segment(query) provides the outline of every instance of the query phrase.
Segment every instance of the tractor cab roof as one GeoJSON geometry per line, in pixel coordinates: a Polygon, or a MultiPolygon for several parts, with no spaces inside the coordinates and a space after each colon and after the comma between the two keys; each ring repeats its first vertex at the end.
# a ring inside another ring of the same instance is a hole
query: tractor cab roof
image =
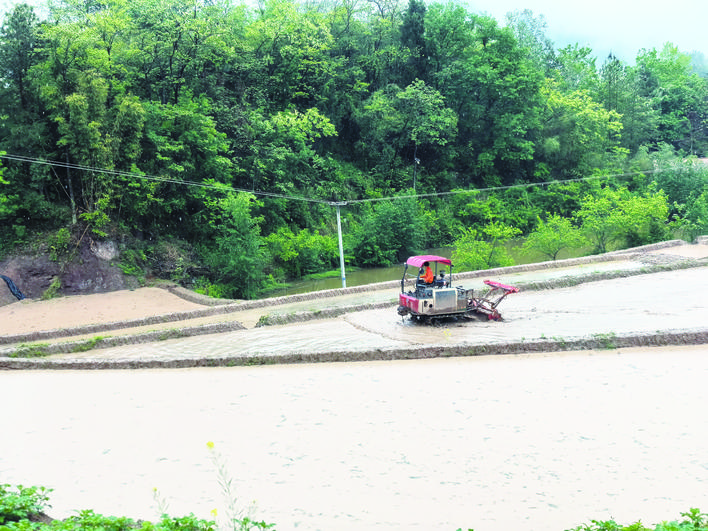
{"type": "Polygon", "coordinates": [[[447,258],[439,256],[433,255],[422,255],[418,256],[412,256],[407,259],[406,264],[411,266],[418,267],[422,267],[425,262],[434,262],[441,263],[445,265],[452,266],[451,260],[447,258]]]}

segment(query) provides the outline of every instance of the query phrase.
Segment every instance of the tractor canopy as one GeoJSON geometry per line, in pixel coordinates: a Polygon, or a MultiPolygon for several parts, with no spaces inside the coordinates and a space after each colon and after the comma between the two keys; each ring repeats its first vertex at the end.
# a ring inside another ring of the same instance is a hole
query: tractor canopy
{"type": "Polygon", "coordinates": [[[432,255],[421,255],[419,256],[412,256],[407,259],[406,264],[407,265],[416,267],[421,268],[425,262],[434,262],[441,263],[445,265],[452,266],[451,260],[440,256],[432,255]]]}

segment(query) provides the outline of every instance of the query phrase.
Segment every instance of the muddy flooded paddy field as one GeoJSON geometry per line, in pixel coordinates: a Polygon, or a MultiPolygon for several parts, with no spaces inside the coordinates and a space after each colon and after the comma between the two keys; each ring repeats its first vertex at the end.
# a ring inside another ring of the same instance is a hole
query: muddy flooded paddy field
{"type": "Polygon", "coordinates": [[[51,515],[62,518],[87,507],[108,515],[124,515],[155,520],[166,506],[171,514],[224,518],[231,500],[236,508],[277,525],[277,530],[453,530],[460,527],[494,531],[565,529],[593,519],[653,522],[674,518],[691,507],[708,508],[708,417],[702,414],[708,402],[708,349],[687,347],[401,361],[127,371],[0,371],[0,400],[11,405],[3,416],[5,437],[0,442],[0,475],[4,482],[53,487],[51,515]],[[225,477],[232,480],[232,497],[226,497],[218,482],[225,477]]]}

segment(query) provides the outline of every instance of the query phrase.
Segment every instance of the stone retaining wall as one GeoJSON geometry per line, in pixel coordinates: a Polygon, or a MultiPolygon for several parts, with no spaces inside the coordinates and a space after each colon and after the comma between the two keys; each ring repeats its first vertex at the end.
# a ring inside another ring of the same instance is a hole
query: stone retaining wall
{"type": "Polygon", "coordinates": [[[342,362],[419,359],[450,357],[501,355],[590,350],[602,350],[619,348],[691,345],[700,345],[708,343],[708,330],[686,330],[677,332],[618,336],[611,334],[580,338],[515,342],[501,344],[444,346],[427,346],[423,347],[375,349],[363,351],[340,351],[315,353],[299,352],[278,356],[257,355],[210,358],[178,359],[173,360],[157,359],[65,360],[34,358],[0,358],[0,370],[55,370],[59,369],[74,370],[138,369],[151,368],[183,368],[329,362],[342,362]]]}

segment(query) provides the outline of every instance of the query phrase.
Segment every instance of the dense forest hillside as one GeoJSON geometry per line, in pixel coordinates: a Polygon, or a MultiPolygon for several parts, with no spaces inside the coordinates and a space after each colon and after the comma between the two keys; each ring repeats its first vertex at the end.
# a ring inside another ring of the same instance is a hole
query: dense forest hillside
{"type": "Polygon", "coordinates": [[[678,235],[688,238],[708,229],[708,173],[699,159],[708,155],[708,86],[702,53],[688,54],[667,43],[661,50],[639,49],[634,66],[613,57],[596,58],[591,49],[577,45],[558,49],[545,35],[544,21],[528,11],[510,13],[503,22],[453,3],[335,0],[318,3],[269,0],[250,7],[221,0],[53,0],[41,17],[28,4],[18,4],[5,17],[0,30],[0,147],[1,151],[0,208],[2,255],[30,245],[60,263],[71,261],[86,242],[116,241],[121,268],[139,278],[155,274],[220,296],[253,298],[282,281],[339,267],[337,208],[341,212],[346,263],[361,267],[390,264],[431,246],[452,245],[460,268],[482,268],[509,262],[500,243],[523,234],[528,249],[555,258],[559,248],[588,246],[596,251],[678,235]]]}

